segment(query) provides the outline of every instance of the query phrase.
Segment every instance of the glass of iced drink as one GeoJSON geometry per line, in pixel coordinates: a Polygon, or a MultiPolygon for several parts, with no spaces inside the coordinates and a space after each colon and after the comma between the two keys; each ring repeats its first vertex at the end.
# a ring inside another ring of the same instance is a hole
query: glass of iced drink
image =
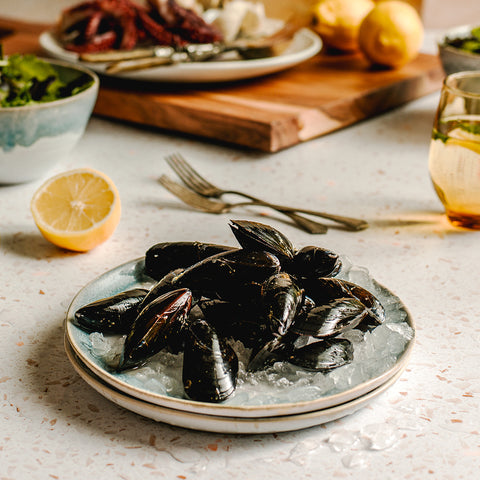
{"type": "Polygon", "coordinates": [[[466,228],[480,230],[480,71],[458,72],[445,78],[434,123],[429,156],[429,169],[434,188],[445,208],[446,214],[449,220],[453,225],[466,228]]]}

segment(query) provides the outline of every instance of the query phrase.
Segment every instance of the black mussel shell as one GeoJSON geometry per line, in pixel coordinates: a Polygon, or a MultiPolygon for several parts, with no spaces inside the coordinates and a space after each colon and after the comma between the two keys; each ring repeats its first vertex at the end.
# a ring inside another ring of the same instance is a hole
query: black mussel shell
{"type": "Polygon", "coordinates": [[[188,289],[179,289],[167,293],[158,297],[143,308],[136,318],[131,330],[126,339],[121,360],[118,369],[122,370],[137,367],[143,364],[152,356],[159,352],[170,344],[177,345],[179,335],[183,335],[185,321],[191,308],[192,294],[188,289]]]}
{"type": "Polygon", "coordinates": [[[238,359],[232,348],[216,333],[215,329],[204,320],[199,319],[189,325],[185,340],[185,348],[182,374],[185,393],[188,398],[192,400],[208,402],[222,402],[233,394],[236,386],[238,370],[238,359]]]}
{"type": "Polygon", "coordinates": [[[209,324],[213,325],[216,331],[221,337],[241,341],[246,348],[257,348],[266,341],[267,338],[271,338],[271,331],[259,317],[257,310],[244,305],[240,305],[230,302],[209,299],[200,302],[198,305],[204,314],[204,317],[209,324]]]}
{"type": "Polygon", "coordinates": [[[295,349],[300,336],[289,331],[281,337],[277,336],[272,337],[267,341],[258,349],[253,351],[247,366],[248,371],[253,372],[264,369],[276,362],[286,360],[295,349]]]}
{"type": "Polygon", "coordinates": [[[138,307],[147,294],[147,290],[138,288],[122,292],[113,296],[95,301],[78,309],[75,313],[72,323],[84,330],[88,332],[96,332],[118,334],[125,334],[129,332],[136,317],[138,307]]]}
{"type": "Polygon", "coordinates": [[[240,303],[246,301],[250,298],[257,300],[260,294],[261,284],[266,279],[280,270],[280,263],[277,257],[265,251],[250,251],[242,249],[238,249],[209,257],[185,270],[175,278],[172,284],[175,288],[189,288],[196,298],[205,297],[233,301],[240,303]]]}
{"type": "Polygon", "coordinates": [[[186,268],[204,259],[225,251],[234,250],[234,247],[198,242],[188,242],[165,242],[154,245],[148,249],[145,255],[145,273],[154,279],[159,280],[171,271],[180,268],[186,268]]]}
{"type": "Polygon", "coordinates": [[[169,272],[163,277],[155,284],[151,287],[148,293],[138,307],[138,312],[139,312],[150,303],[154,300],[160,296],[178,288],[173,285],[178,275],[184,271],[183,269],[177,269],[169,272]]]}
{"type": "Polygon", "coordinates": [[[297,281],[300,286],[305,289],[305,293],[314,301],[317,306],[327,303],[336,298],[345,298],[353,296],[345,281],[339,279],[327,277],[317,278],[298,278],[297,281]]]}
{"type": "Polygon", "coordinates": [[[385,310],[383,306],[376,296],[364,288],[354,283],[345,281],[344,283],[354,296],[360,300],[368,309],[368,315],[362,322],[360,327],[364,329],[373,328],[377,326],[385,321],[385,310]]]}
{"type": "Polygon", "coordinates": [[[368,313],[367,308],[356,298],[350,297],[346,298],[333,299],[328,303],[317,306],[304,315],[297,316],[291,326],[291,331],[298,334],[311,336],[317,338],[323,338],[338,335],[343,332],[354,328],[362,322],[368,313]]]}
{"type": "Polygon", "coordinates": [[[348,340],[340,339],[334,339],[330,340],[324,340],[311,343],[292,352],[288,357],[288,361],[295,365],[310,371],[327,372],[352,362],[353,358],[353,345],[348,340]]]}
{"type": "Polygon", "coordinates": [[[314,278],[323,277],[330,277],[336,275],[339,271],[341,267],[341,261],[336,253],[330,250],[314,246],[307,246],[296,252],[291,262],[288,264],[287,271],[292,274],[298,277],[314,278]]]}
{"type": "Polygon", "coordinates": [[[286,261],[290,261],[293,257],[295,252],[292,244],[286,236],[271,226],[256,222],[239,220],[230,220],[230,226],[238,242],[244,249],[253,250],[261,250],[269,252],[273,254],[279,258],[281,262],[286,261]]]}
{"type": "Polygon", "coordinates": [[[291,276],[283,271],[268,278],[262,286],[262,297],[265,320],[272,333],[276,335],[282,335],[286,333],[301,306],[303,301],[304,291],[298,287],[291,276]]]}
{"type": "Polygon", "coordinates": [[[385,318],[385,311],[380,301],[370,292],[364,288],[352,282],[334,278],[317,278],[315,279],[300,279],[299,283],[312,298],[317,305],[328,303],[334,298],[343,298],[354,297],[364,304],[367,309],[367,314],[357,328],[364,330],[375,327],[384,322],[385,318]]]}

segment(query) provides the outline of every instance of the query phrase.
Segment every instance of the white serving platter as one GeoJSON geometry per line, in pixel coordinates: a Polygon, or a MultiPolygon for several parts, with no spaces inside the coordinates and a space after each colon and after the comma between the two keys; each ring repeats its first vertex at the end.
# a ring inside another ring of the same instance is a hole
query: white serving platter
{"type": "MultiPolygon", "coordinates": [[[[140,70],[123,72],[110,75],[118,78],[154,82],[193,83],[209,83],[234,81],[257,77],[285,70],[301,63],[317,54],[322,49],[322,41],[315,33],[306,28],[302,28],[296,33],[289,46],[281,53],[274,56],[258,59],[213,61],[182,63],[167,65],[140,70]]],[[[48,55],[66,61],[80,64],[101,74],[106,74],[106,64],[80,61],[77,53],[66,50],[59,43],[51,31],[47,31],[40,34],[39,41],[41,46],[48,55]]]]}

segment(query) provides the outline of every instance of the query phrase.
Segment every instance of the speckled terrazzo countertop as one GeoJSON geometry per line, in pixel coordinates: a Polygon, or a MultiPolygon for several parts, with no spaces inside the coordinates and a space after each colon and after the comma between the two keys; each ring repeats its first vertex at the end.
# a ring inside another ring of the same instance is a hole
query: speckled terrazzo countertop
{"type": "Polygon", "coordinates": [[[242,151],[93,118],[76,150],[56,167],[52,173],[88,165],[106,172],[116,183],[124,205],[121,223],[109,241],[87,254],[66,253],[47,243],[39,234],[30,215],[29,200],[41,181],[16,186],[0,187],[0,463],[1,480],[46,479],[214,479],[218,478],[247,479],[338,478],[361,480],[380,479],[475,479],[480,468],[479,284],[480,233],[454,229],[447,222],[429,180],[427,165],[429,137],[438,95],[433,94],[380,117],[274,155],[242,151]],[[206,433],[173,427],[144,418],[114,405],[87,385],[71,367],[63,347],[65,313],[74,295],[89,281],[113,267],[143,255],[152,243],[174,240],[198,240],[216,243],[232,243],[227,223],[228,218],[247,218],[270,223],[283,231],[298,246],[317,244],[346,255],[356,264],[368,267],[371,275],[401,298],[416,322],[416,344],[407,369],[393,386],[358,412],[339,420],[297,432],[248,436],[206,433]],[[179,150],[219,184],[235,186],[278,202],[289,203],[368,219],[372,227],[357,234],[331,228],[327,235],[311,237],[274,215],[266,220],[263,209],[215,216],[194,212],[184,207],[157,183],[158,176],[169,171],[163,155],[179,150]]]}

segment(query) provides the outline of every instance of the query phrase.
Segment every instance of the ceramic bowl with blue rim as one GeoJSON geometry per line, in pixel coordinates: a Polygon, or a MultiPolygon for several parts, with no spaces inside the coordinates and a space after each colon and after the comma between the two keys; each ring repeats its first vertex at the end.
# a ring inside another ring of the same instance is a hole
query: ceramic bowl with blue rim
{"type": "Polygon", "coordinates": [[[41,59],[52,65],[58,75],[59,79],[67,84],[78,79],[88,76],[91,80],[88,87],[78,93],[56,100],[19,106],[12,106],[0,107],[0,184],[12,184],[26,182],[38,179],[47,174],[53,167],[70,153],[83,135],[96,101],[99,87],[99,80],[96,74],[86,68],[54,60],[41,59]]]}

